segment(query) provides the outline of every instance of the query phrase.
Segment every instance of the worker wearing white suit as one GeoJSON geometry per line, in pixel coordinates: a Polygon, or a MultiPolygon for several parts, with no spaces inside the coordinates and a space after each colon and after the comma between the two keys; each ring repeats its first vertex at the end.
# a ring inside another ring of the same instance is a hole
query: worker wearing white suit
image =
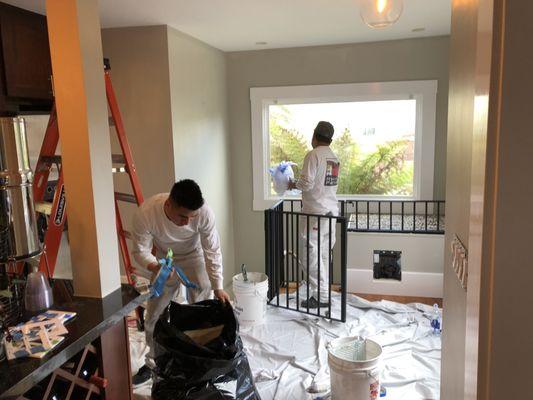
{"type": "MultiPolygon", "coordinates": [[[[314,131],[312,142],[313,149],[305,157],[298,182],[290,184],[290,188],[299,188],[302,192],[302,213],[311,214],[329,216],[338,216],[337,190],[340,165],[337,157],[330,147],[334,131],[332,124],[321,120],[317,125],[314,131]]],[[[329,291],[330,283],[329,268],[331,257],[331,253],[335,244],[335,232],[336,219],[323,218],[300,216],[300,241],[299,258],[301,268],[305,271],[309,268],[308,278],[310,291],[308,300],[302,301],[301,307],[317,308],[319,303],[321,308],[329,305],[329,291]]]]}
{"type": "MultiPolygon", "coordinates": [[[[228,303],[229,297],[223,289],[223,269],[219,235],[216,229],[214,214],[210,207],[205,203],[199,186],[193,180],[181,180],[173,186],[171,193],[158,194],[148,199],[139,207],[134,216],[132,233],[134,258],[141,266],[151,272],[154,278],[160,267],[158,260],[166,256],[168,249],[172,249],[174,256],[174,263],[181,268],[190,281],[197,284],[198,289],[187,289],[186,296],[189,303],[193,303],[215,297],[228,303]],[[155,247],[155,256],[151,251],[155,247]]],[[[182,286],[176,274],[172,274],[168,280],[161,296],[149,298],[146,310],[145,325],[146,341],[149,348],[145,364],[134,377],[134,384],[141,384],[151,377],[151,369],[155,368],[154,359],[153,332],[159,316],[179,292],[182,286]]]]}

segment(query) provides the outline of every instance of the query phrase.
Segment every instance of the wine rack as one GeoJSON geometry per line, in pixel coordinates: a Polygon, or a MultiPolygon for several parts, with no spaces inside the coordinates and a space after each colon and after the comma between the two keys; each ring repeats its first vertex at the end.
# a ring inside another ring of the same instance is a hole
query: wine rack
{"type": "Polygon", "coordinates": [[[107,380],[99,376],[100,364],[97,344],[89,344],[79,353],[62,366],[56,370],[46,379],[34,387],[18,400],[97,400],[104,399],[104,390],[107,385],[107,380]]]}

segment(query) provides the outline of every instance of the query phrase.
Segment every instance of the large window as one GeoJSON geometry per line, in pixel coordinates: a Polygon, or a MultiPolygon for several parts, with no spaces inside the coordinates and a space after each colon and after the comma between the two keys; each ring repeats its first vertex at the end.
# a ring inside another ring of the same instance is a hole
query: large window
{"type": "Polygon", "coordinates": [[[338,193],[340,198],[419,199],[430,200],[433,196],[433,173],[436,81],[411,81],[403,82],[264,88],[251,88],[254,177],[254,209],[263,209],[277,199],[268,176],[268,168],[282,161],[293,161],[301,167],[306,153],[310,150],[313,130],[318,120],[330,121],[336,129],[332,148],[339,158],[341,165],[338,193]]]}

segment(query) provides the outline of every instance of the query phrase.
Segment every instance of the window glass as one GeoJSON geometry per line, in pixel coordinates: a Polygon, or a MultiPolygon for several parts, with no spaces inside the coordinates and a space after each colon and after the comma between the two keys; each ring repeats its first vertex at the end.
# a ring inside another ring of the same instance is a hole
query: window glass
{"type": "Polygon", "coordinates": [[[283,161],[293,161],[301,168],[306,153],[310,150],[313,130],[319,120],[331,121],[335,129],[334,139],[331,146],[341,164],[338,195],[412,196],[414,191],[415,139],[416,117],[416,100],[388,100],[386,101],[368,101],[304,104],[271,105],[268,109],[269,115],[269,143],[270,165],[274,166],[283,161]]]}

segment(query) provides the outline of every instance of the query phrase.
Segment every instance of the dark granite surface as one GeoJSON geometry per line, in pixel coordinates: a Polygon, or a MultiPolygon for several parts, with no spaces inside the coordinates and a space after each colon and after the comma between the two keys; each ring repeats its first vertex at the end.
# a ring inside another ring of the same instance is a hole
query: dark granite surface
{"type": "Polygon", "coordinates": [[[0,399],[9,399],[18,397],[63,364],[82,349],[87,344],[99,337],[105,330],[127,315],[146,299],[146,295],[142,296],[132,287],[128,285],[122,285],[122,287],[104,298],[100,299],[73,296],[70,300],[62,301],[56,301],[52,309],[77,312],[76,318],[67,323],[66,327],[69,333],[61,344],[49,354],[42,359],[28,358],[0,362],[0,399]]]}

